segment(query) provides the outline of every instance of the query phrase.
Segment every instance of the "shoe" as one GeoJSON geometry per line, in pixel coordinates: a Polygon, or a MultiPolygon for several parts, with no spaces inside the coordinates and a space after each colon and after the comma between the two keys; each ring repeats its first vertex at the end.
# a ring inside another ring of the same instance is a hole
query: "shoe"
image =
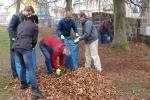
{"type": "Polygon", "coordinates": [[[31,98],[34,99],[36,99],[41,98],[41,99],[45,97],[42,95],[42,93],[38,90],[40,89],[33,89],[32,92],[31,98]]]}
{"type": "Polygon", "coordinates": [[[97,73],[101,73],[102,72],[102,68],[100,67],[96,67],[96,71],[97,73]]]}
{"type": "Polygon", "coordinates": [[[29,84],[28,84],[25,82],[21,81],[21,85],[20,89],[24,89],[22,90],[29,88],[29,84]]]}

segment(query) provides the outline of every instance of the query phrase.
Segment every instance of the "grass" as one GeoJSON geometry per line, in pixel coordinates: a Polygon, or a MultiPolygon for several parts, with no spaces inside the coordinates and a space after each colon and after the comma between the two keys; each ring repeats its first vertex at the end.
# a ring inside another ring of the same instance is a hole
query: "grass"
{"type": "Polygon", "coordinates": [[[4,55],[8,54],[9,50],[9,36],[7,32],[6,27],[2,27],[4,28],[0,28],[0,45],[1,49],[0,50],[0,54],[4,55]]]}
{"type": "Polygon", "coordinates": [[[9,63],[10,65],[9,60],[9,38],[6,27],[1,27],[0,30],[0,48],[1,46],[0,51],[0,60],[1,58],[0,64],[1,68],[0,66],[0,94],[2,92],[5,87],[9,82],[10,78],[9,69],[9,63]]]}

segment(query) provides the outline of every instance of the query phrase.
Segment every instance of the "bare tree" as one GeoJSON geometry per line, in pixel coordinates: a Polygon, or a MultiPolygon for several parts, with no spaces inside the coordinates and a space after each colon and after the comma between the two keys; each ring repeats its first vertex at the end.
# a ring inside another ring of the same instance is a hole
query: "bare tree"
{"type": "Polygon", "coordinates": [[[66,11],[71,11],[72,9],[72,0],[66,0],[66,11]]]}
{"type": "Polygon", "coordinates": [[[16,3],[17,4],[16,8],[16,12],[17,14],[20,10],[20,8],[21,0],[17,0],[16,3]]]}

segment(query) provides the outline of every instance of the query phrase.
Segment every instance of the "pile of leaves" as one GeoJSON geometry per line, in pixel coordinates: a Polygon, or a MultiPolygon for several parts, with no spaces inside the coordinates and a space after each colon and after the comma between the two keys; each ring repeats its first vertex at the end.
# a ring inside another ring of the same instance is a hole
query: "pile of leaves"
{"type": "MultiPolygon", "coordinates": [[[[97,100],[99,99],[104,100],[109,99],[113,100],[117,99],[119,95],[116,89],[113,85],[111,80],[105,76],[104,76],[101,74],[96,73],[95,69],[93,68],[89,68],[81,67],[74,71],[70,70],[66,68],[63,68],[63,71],[61,76],[57,76],[55,73],[49,74],[51,75],[46,74],[44,70],[42,70],[46,68],[41,68],[38,72],[38,82],[40,86],[40,90],[41,90],[45,98],[44,100],[94,100],[92,99],[97,100]]],[[[31,89],[28,89],[27,92],[21,92],[23,93],[22,95],[29,97],[31,94],[31,89]]]]}

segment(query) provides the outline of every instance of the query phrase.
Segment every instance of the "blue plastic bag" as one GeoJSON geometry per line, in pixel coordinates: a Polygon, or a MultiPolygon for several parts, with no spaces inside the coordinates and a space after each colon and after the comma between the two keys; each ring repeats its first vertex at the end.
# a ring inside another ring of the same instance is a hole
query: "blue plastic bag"
{"type": "MultiPolygon", "coordinates": [[[[20,80],[20,76],[21,66],[19,59],[17,55],[15,55],[15,62],[17,73],[20,80]]],[[[36,69],[36,65],[37,67],[36,62],[36,49],[34,47],[32,51],[33,65],[35,71],[36,69]]],[[[26,70],[26,79],[29,84],[29,72],[30,71],[26,70]]]]}
{"type": "Polygon", "coordinates": [[[69,56],[65,56],[65,60],[64,58],[65,61],[64,62],[66,67],[70,68],[71,69],[76,69],[78,65],[78,59],[79,45],[78,44],[74,44],[74,37],[68,37],[63,41],[65,45],[71,49],[71,55],[69,56]]]}

